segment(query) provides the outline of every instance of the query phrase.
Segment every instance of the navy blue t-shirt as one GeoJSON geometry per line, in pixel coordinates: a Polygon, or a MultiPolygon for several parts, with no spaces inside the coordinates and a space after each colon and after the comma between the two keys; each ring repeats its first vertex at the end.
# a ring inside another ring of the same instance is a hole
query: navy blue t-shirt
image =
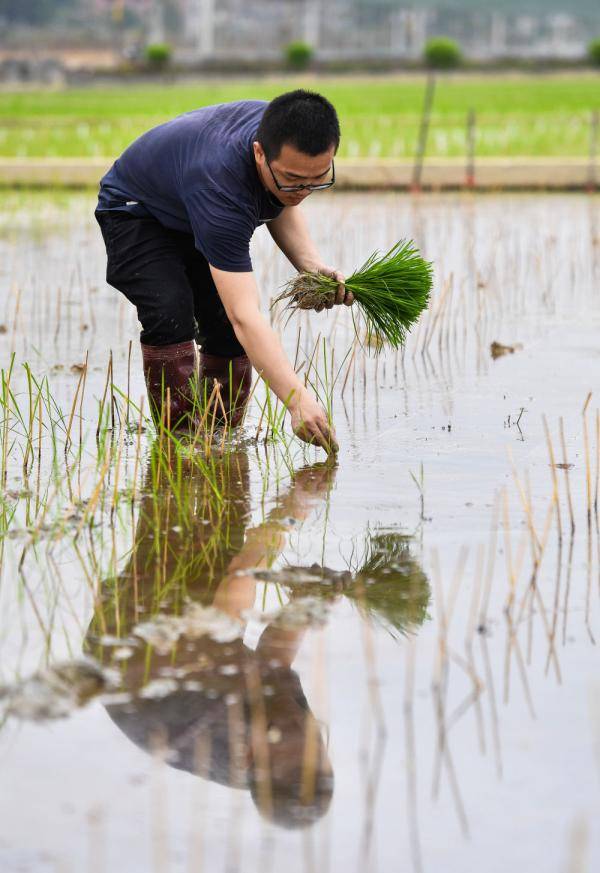
{"type": "Polygon", "coordinates": [[[123,209],[139,214],[150,214],[167,227],[193,234],[196,246],[212,266],[227,271],[243,272],[252,270],[249,249],[250,240],[257,226],[278,216],[284,207],[261,183],[255,164],[252,145],[267,103],[260,101],[240,101],[204,107],[179,116],[148,131],[132,143],[116,161],[100,182],[98,210],[123,209]]]}

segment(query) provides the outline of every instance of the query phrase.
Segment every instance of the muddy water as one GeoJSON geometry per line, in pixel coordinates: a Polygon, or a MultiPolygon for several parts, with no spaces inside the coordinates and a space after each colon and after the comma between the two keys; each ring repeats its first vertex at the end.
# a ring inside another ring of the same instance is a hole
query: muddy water
{"type": "MultiPolygon", "coordinates": [[[[151,431],[123,439],[119,475],[113,468],[91,524],[79,525],[99,481],[94,435],[109,349],[113,350],[115,382],[126,390],[128,343],[137,336],[134,314],[103,282],[103,255],[87,197],[9,197],[0,229],[0,359],[4,368],[15,351],[14,391],[27,400],[22,362],[49,379],[56,402],[69,412],[86,350],[89,363],[78,463],[53,454],[46,436],[39,465],[24,484],[18,422],[8,458],[5,505],[15,510],[4,541],[0,595],[1,764],[0,869],[44,871],[252,870],[593,871],[600,862],[597,822],[600,769],[600,681],[598,677],[600,543],[594,502],[598,480],[599,300],[600,207],[595,197],[447,197],[315,196],[307,205],[324,257],[348,272],[372,251],[410,235],[436,264],[436,291],[429,311],[402,354],[370,359],[354,346],[348,312],[303,315],[286,326],[283,337],[291,354],[308,359],[323,336],[335,355],[334,414],[341,446],[338,468],[322,467],[318,453],[254,442],[259,415],[255,408],[243,438],[210,468],[223,499],[217,500],[200,467],[185,461],[176,489],[157,477],[151,431]],[[492,343],[513,348],[494,358],[492,343]],[[41,507],[50,507],[32,539],[41,507]],[[136,477],[136,499],[125,492],[136,477]]],[[[259,232],[253,252],[265,307],[290,270],[259,232]]],[[[144,391],[134,344],[129,393],[136,401],[144,391]]]]}

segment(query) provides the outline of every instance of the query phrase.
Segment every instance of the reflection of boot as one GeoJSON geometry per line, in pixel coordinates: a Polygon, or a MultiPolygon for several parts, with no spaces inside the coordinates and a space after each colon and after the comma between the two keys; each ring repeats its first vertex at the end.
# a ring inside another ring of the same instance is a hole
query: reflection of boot
{"type": "Polygon", "coordinates": [[[160,346],[154,346],[141,343],[144,372],[153,420],[158,423],[162,417],[163,424],[169,422],[171,429],[183,426],[194,426],[193,414],[195,394],[197,390],[198,360],[198,351],[194,340],[160,346]],[[170,407],[167,411],[167,389],[169,389],[170,407]]]}
{"type": "MultiPolygon", "coordinates": [[[[236,426],[241,423],[249,397],[252,380],[252,367],[246,355],[230,358],[208,354],[200,351],[200,380],[207,380],[207,389],[209,397],[212,390],[215,378],[220,386],[221,395],[229,426],[236,426]]],[[[216,409],[217,423],[224,423],[220,403],[216,409]]]]}

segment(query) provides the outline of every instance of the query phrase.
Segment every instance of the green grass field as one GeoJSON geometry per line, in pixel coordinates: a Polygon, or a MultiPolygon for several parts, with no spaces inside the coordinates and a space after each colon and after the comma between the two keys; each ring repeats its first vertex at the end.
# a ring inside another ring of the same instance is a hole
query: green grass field
{"type": "MultiPolygon", "coordinates": [[[[0,157],[116,156],[143,131],[176,115],[206,104],[245,98],[268,99],[292,87],[305,86],[319,90],[334,102],[340,115],[342,130],[341,156],[353,157],[386,157],[409,158],[414,154],[424,89],[424,78],[292,79],[253,81],[204,82],[197,85],[151,85],[52,91],[0,92],[0,157]]],[[[477,112],[477,153],[481,156],[582,156],[589,153],[591,111],[600,109],[600,76],[575,74],[558,76],[441,77],[438,81],[428,149],[430,156],[449,157],[465,155],[467,113],[472,107],[477,112]]]]}

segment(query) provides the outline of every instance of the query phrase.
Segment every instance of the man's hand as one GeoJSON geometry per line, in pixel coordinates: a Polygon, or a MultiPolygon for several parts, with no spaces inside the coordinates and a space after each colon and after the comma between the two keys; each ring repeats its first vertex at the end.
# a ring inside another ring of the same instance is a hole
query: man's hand
{"type": "Polygon", "coordinates": [[[330,309],[335,305],[339,305],[343,304],[348,306],[353,304],[355,298],[351,291],[347,290],[344,284],[345,278],[341,272],[327,265],[317,264],[310,270],[332,278],[339,283],[337,287],[335,295],[332,293],[330,299],[323,303],[314,307],[315,311],[319,312],[325,308],[330,309]]]}
{"type": "Polygon", "coordinates": [[[305,442],[315,444],[323,448],[329,453],[336,453],[339,448],[333,426],[329,425],[325,411],[305,388],[297,398],[293,397],[289,405],[292,428],[295,434],[305,442]]]}

